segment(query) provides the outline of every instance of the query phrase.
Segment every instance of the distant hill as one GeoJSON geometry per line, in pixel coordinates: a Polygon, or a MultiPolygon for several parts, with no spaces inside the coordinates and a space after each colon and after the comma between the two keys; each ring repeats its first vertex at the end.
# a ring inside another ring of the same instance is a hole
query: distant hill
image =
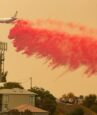
{"type": "Polygon", "coordinates": [[[64,115],[68,112],[72,111],[77,108],[82,108],[84,110],[85,114],[83,115],[97,115],[96,113],[85,107],[81,105],[68,105],[61,103],[57,103],[57,107],[56,111],[54,115],[64,115]]]}

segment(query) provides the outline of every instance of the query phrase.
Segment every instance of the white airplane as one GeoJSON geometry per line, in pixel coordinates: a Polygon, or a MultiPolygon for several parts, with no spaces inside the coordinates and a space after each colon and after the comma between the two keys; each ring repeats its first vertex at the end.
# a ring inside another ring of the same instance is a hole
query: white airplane
{"type": "Polygon", "coordinates": [[[16,11],[15,15],[13,17],[7,18],[3,18],[1,19],[0,17],[0,23],[11,23],[17,19],[17,17],[16,17],[18,12],[16,11]]]}

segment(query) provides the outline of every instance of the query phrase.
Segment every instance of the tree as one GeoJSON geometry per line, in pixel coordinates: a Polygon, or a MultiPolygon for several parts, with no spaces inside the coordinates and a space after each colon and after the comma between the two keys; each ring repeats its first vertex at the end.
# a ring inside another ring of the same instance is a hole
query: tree
{"type": "Polygon", "coordinates": [[[85,97],[85,99],[83,103],[85,106],[89,108],[96,103],[96,95],[92,94],[90,94],[90,95],[85,97]]]}
{"type": "Polygon", "coordinates": [[[34,88],[30,89],[30,91],[35,92],[37,94],[38,94],[36,98],[36,106],[46,110],[51,114],[49,115],[53,115],[54,111],[55,113],[56,107],[56,98],[48,91],[42,88],[36,87],[32,87],[34,88]]]}
{"type": "Polygon", "coordinates": [[[61,98],[60,99],[61,102],[66,103],[68,102],[68,98],[66,94],[63,94],[61,98]]]}
{"type": "Polygon", "coordinates": [[[8,82],[3,84],[5,85],[1,87],[0,86],[1,89],[8,88],[6,89],[18,88],[23,89],[23,86],[19,84],[21,83],[16,82],[8,82]]]}
{"type": "Polygon", "coordinates": [[[68,95],[64,94],[60,99],[60,101],[66,103],[74,103],[76,98],[76,97],[73,93],[69,92],[71,93],[66,94],[68,95]]]}
{"type": "Polygon", "coordinates": [[[67,97],[70,99],[75,99],[75,95],[71,92],[67,94],[67,97]]]}
{"type": "Polygon", "coordinates": [[[8,73],[7,71],[5,72],[1,72],[0,75],[0,82],[6,82],[6,77],[8,73]]]}

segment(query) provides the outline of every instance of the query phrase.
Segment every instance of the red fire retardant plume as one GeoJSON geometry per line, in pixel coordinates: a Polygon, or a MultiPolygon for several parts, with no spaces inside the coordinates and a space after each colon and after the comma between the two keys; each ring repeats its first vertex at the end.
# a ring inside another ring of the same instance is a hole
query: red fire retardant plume
{"type": "Polygon", "coordinates": [[[90,29],[85,28],[87,27],[76,25],[71,23],[65,24],[63,27],[62,23],[60,23],[52,21],[48,21],[48,25],[44,24],[43,26],[43,22],[37,22],[36,25],[27,21],[18,20],[16,23],[15,21],[15,25],[11,30],[8,38],[13,40],[14,47],[16,47],[17,51],[21,51],[29,56],[32,55],[37,55],[37,57],[42,58],[46,57],[45,58],[49,61],[49,63],[52,67],[53,68],[60,66],[67,66],[69,70],[74,70],[78,68],[83,65],[84,67],[85,65],[86,69],[85,73],[89,74],[90,75],[97,73],[97,40],[95,36],[96,32],[96,30],[90,29]],[[70,29],[70,32],[67,30],[70,29]],[[75,32],[73,31],[75,28],[75,32]],[[55,25],[52,27],[50,26],[55,25]],[[56,27],[57,24],[57,29],[56,27]],[[78,32],[79,30],[79,34],[78,32]]]}

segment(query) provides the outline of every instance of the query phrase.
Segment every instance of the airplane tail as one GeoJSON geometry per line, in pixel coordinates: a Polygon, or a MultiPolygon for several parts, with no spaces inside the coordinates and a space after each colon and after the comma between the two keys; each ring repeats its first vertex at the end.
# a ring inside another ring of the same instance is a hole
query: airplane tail
{"type": "Polygon", "coordinates": [[[17,10],[13,17],[16,18],[18,13],[18,12],[17,10]]]}

